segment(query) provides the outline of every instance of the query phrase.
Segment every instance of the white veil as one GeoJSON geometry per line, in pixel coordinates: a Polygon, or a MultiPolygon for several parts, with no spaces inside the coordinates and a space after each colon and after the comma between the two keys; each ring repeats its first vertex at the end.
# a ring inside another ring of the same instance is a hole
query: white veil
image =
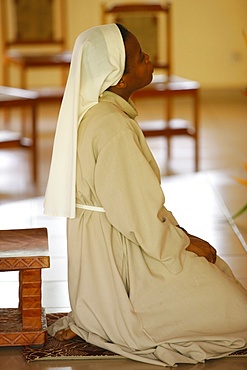
{"type": "Polygon", "coordinates": [[[71,218],[75,218],[76,176],[77,129],[85,113],[94,105],[98,103],[99,96],[110,86],[116,85],[121,78],[123,74],[125,66],[125,50],[123,40],[118,27],[114,24],[100,26],[94,27],[80,34],[77,39],[74,46],[69,74],[58,119],[55,137],[51,164],[44,205],[44,213],[53,216],[61,216],[71,218]]]}

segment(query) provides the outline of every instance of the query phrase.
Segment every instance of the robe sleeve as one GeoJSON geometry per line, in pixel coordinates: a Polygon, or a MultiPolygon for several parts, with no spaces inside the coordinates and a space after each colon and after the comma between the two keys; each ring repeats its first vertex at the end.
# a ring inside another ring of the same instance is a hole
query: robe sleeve
{"type": "Polygon", "coordinates": [[[189,239],[182,230],[175,226],[176,221],[168,210],[164,206],[164,195],[158,179],[149,162],[143,152],[137,136],[134,131],[128,129],[124,129],[116,135],[103,147],[98,156],[95,171],[95,183],[96,191],[100,201],[106,212],[106,215],[110,223],[123,235],[141,248],[145,253],[151,257],[159,260],[174,274],[178,273],[182,268],[185,248],[189,245],[189,239]]]}

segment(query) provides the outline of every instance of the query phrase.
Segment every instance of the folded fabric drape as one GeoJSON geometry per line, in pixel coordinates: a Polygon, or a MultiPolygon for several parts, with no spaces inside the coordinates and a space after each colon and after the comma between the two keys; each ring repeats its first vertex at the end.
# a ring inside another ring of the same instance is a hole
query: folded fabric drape
{"type": "Polygon", "coordinates": [[[80,34],[77,39],[73,50],[70,70],[58,119],[54,143],[50,172],[45,196],[44,209],[44,213],[51,216],[61,216],[71,218],[75,218],[75,207],[76,197],[75,192],[76,170],[77,131],[83,117],[88,110],[97,103],[100,96],[107,88],[118,83],[123,74],[125,66],[125,50],[123,40],[120,32],[118,28],[115,24],[109,24],[92,28],[80,34]]]}

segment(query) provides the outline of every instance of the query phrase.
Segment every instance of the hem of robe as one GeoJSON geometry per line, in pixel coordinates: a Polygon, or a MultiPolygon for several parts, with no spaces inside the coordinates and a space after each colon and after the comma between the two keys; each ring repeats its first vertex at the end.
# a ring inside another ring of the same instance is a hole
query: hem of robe
{"type": "Polygon", "coordinates": [[[238,338],[229,335],[228,339],[215,336],[209,339],[198,338],[195,342],[184,338],[181,338],[159,344],[155,347],[144,350],[137,350],[110,342],[96,334],[85,331],[74,324],[71,311],[71,313],[59,319],[48,328],[49,335],[54,336],[57,331],[68,328],[68,327],[76,334],[88,343],[110,351],[126,358],[136,361],[164,367],[170,366],[174,367],[181,363],[190,364],[205,363],[206,360],[219,359],[225,357],[238,350],[242,350],[246,348],[246,341],[242,338],[238,338]],[[211,348],[211,351],[207,353],[201,345],[206,343],[205,347],[217,346],[218,352],[211,348]],[[195,358],[190,357],[192,353],[195,358]],[[221,348],[222,353],[218,353],[221,348]]]}

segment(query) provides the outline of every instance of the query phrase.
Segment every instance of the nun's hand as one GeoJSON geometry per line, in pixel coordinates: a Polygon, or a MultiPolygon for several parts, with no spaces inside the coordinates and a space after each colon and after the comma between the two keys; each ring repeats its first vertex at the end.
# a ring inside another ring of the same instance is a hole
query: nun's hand
{"type": "Polygon", "coordinates": [[[202,239],[199,238],[188,234],[188,236],[190,239],[190,245],[185,249],[188,251],[196,253],[199,257],[205,257],[209,262],[214,263],[216,262],[216,258],[217,254],[216,250],[207,242],[202,239]]]}

